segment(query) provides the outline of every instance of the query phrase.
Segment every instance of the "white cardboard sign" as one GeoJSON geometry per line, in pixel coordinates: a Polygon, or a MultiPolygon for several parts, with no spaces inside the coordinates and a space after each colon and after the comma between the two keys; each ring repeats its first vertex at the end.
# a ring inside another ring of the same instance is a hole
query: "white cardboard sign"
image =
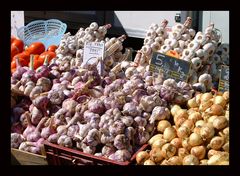
{"type": "Polygon", "coordinates": [[[99,58],[100,60],[97,66],[98,70],[100,75],[102,75],[103,69],[103,62],[105,47],[104,48],[105,44],[102,42],[85,42],[84,47],[83,60],[83,64],[91,64],[96,63],[96,62],[99,58]]]}

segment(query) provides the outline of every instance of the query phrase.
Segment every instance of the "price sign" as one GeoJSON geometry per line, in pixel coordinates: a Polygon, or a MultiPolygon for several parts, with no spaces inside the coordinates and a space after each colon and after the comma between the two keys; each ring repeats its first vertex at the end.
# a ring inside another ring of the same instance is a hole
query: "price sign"
{"type": "Polygon", "coordinates": [[[223,91],[228,91],[229,89],[229,66],[222,65],[221,68],[220,76],[219,78],[219,82],[218,91],[225,92],[223,91]]]}
{"type": "Polygon", "coordinates": [[[102,75],[103,69],[103,63],[102,61],[104,57],[105,46],[103,42],[85,42],[84,46],[83,61],[83,65],[88,64],[93,64],[97,62],[99,59],[99,62],[97,66],[98,70],[100,75],[102,75]]]}
{"type": "Polygon", "coordinates": [[[161,53],[154,52],[151,60],[150,67],[150,71],[159,72],[163,73],[165,79],[171,78],[176,80],[176,82],[183,81],[187,82],[189,76],[190,66],[191,68],[191,63],[187,61],[179,59],[169,56],[165,55],[161,53]]]}

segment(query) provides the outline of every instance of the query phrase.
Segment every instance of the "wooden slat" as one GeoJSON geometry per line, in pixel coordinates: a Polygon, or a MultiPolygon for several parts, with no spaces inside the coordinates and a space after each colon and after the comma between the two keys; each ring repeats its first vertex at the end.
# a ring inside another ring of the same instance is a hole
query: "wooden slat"
{"type": "Polygon", "coordinates": [[[39,155],[27,152],[12,148],[11,151],[12,155],[16,158],[21,165],[48,165],[46,158],[46,156],[39,155]]]}

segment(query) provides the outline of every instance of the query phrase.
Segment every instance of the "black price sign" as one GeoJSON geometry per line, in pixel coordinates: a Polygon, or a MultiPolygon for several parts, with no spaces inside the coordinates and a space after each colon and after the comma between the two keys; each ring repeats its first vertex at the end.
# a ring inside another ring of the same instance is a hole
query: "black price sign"
{"type": "Polygon", "coordinates": [[[154,52],[151,60],[150,67],[150,71],[158,72],[163,73],[165,79],[171,78],[176,80],[176,82],[183,81],[187,82],[189,76],[190,66],[191,68],[191,63],[187,61],[180,59],[175,58],[170,56],[165,55],[161,53],[154,52]]]}
{"type": "Polygon", "coordinates": [[[220,76],[219,81],[218,91],[225,92],[223,91],[228,91],[229,89],[229,66],[222,65],[221,68],[220,76]]]}

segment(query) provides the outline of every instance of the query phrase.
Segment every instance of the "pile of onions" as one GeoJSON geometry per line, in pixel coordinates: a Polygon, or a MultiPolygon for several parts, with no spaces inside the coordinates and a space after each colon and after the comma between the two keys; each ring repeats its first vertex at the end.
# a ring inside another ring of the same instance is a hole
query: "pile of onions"
{"type": "Polygon", "coordinates": [[[202,93],[198,94],[187,102],[187,109],[183,109],[177,105],[172,106],[171,111],[171,117],[173,121],[172,125],[169,121],[163,120],[159,120],[157,128],[158,134],[154,135],[148,142],[152,149],[137,153],[136,159],[136,163],[140,165],[214,165],[229,165],[229,92],[227,91],[223,93],[219,92],[213,95],[212,93],[202,93]]]}

